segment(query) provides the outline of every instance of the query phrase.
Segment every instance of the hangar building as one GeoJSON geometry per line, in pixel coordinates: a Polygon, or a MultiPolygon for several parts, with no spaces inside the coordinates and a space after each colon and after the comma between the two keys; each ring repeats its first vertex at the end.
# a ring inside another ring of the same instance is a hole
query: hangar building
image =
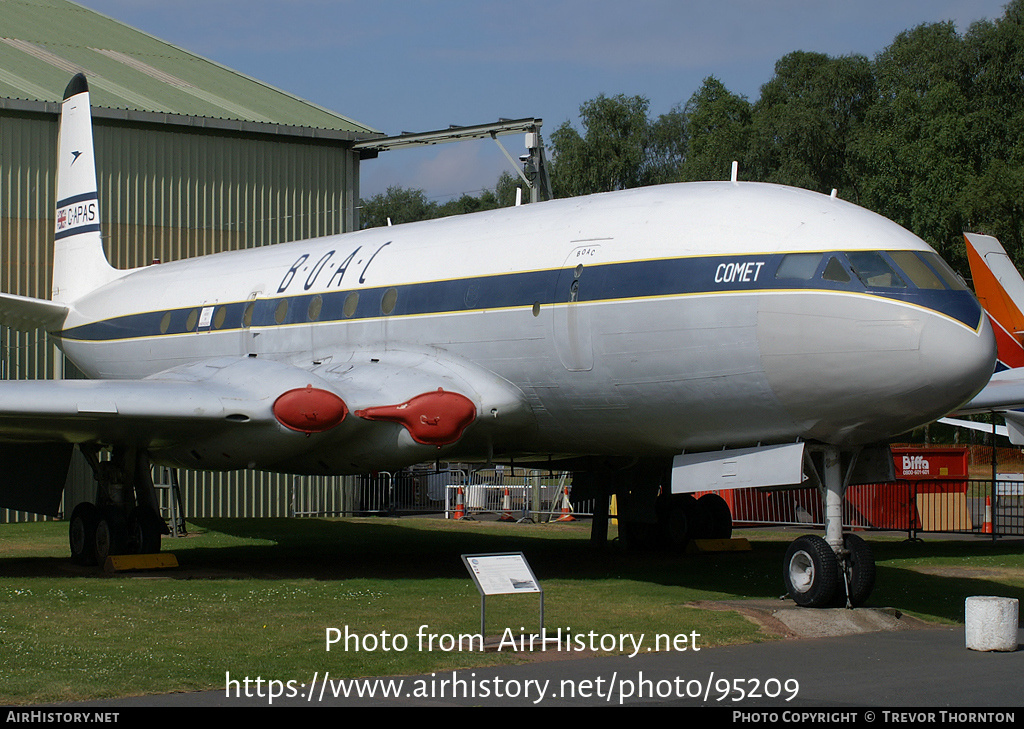
{"type": "MultiPolygon", "coordinates": [[[[64,89],[74,73],[85,72],[90,84],[104,243],[110,263],[121,268],[356,230],[360,154],[352,145],[384,136],[380,132],[193,54],[67,0],[4,0],[0,21],[0,291],[41,298],[49,298],[54,218],[57,121],[64,89]]],[[[224,474],[182,473],[182,486],[190,515],[271,516],[287,514],[290,477],[250,472],[224,474]]],[[[80,376],[39,330],[28,334],[0,327],[0,379],[70,378],[80,376]]],[[[65,496],[65,512],[93,488],[90,468],[76,460],[65,496]]],[[[29,518],[21,514],[0,510],[0,521],[29,518]]]]}

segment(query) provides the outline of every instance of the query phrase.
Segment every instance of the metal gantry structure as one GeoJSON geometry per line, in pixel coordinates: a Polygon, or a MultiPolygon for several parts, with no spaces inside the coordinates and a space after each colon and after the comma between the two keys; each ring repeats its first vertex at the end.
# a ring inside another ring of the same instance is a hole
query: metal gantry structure
{"type": "Polygon", "coordinates": [[[525,118],[516,120],[501,120],[497,122],[470,126],[451,126],[446,129],[423,132],[409,133],[357,142],[351,147],[360,153],[360,159],[375,159],[379,153],[396,149],[426,146],[462,141],[491,138],[499,147],[530,191],[530,203],[552,199],[551,185],[541,133],[542,118],[525,118]],[[501,143],[498,137],[513,134],[524,134],[527,154],[521,156],[517,162],[501,143]]]}

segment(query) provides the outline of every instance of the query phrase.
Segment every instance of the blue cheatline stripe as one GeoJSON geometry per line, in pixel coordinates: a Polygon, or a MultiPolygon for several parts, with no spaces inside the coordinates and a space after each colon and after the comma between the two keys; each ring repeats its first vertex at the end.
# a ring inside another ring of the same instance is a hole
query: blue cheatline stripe
{"type": "Polygon", "coordinates": [[[97,191],[91,191],[66,198],[57,202],[56,207],[58,210],[63,207],[88,200],[98,200],[98,195],[97,191]]]}
{"type": "Polygon", "coordinates": [[[968,291],[866,288],[853,275],[848,283],[825,281],[819,277],[809,280],[775,278],[783,254],[667,259],[585,266],[577,279],[575,268],[568,268],[405,284],[389,287],[343,290],[216,304],[211,326],[198,328],[201,305],[120,316],[68,329],[58,335],[68,340],[99,341],[182,334],[192,331],[229,331],[247,328],[243,323],[247,307],[252,306],[250,327],[263,327],[320,322],[459,313],[580,302],[594,302],[721,293],[769,293],[775,291],[839,292],[880,297],[939,312],[975,330],[981,324],[982,308],[968,291]],[[381,310],[383,301],[394,298],[394,307],[388,314],[381,310]],[[311,319],[311,310],[320,312],[311,319]],[[225,309],[222,319],[217,310],[225,309]],[[355,304],[349,297],[358,295],[355,304]]]}
{"type": "Polygon", "coordinates": [[[90,224],[88,225],[83,225],[68,229],[55,234],[54,239],[59,240],[74,235],[90,232],[99,232],[101,229],[99,224],[90,224]]]}

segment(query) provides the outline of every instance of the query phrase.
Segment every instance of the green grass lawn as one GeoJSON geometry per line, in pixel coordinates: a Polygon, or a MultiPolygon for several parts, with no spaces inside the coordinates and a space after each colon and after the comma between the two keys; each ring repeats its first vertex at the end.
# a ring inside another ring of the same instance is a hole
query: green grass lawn
{"type": "MultiPolygon", "coordinates": [[[[545,591],[545,627],[602,635],[654,636],[698,633],[700,647],[774,639],[737,613],[689,608],[693,601],[780,597],[782,556],[794,533],[743,530],[753,546],[752,552],[673,556],[628,553],[614,540],[602,551],[591,549],[587,523],[538,525],[372,518],[366,519],[210,519],[191,524],[188,538],[164,541],[163,549],[176,555],[181,566],[174,571],[112,575],[72,565],[67,557],[66,523],[0,524],[0,703],[34,703],[225,687],[225,675],[304,680],[328,670],[333,677],[409,674],[531,660],[519,653],[419,649],[417,634],[454,637],[480,633],[480,598],[459,556],[466,553],[523,551],[545,591]],[[325,648],[329,627],[361,637],[359,646],[325,648]]],[[[923,543],[867,534],[878,564],[878,581],[870,605],[895,607],[928,620],[962,622],[964,597],[985,593],[1024,598],[1024,555],[1020,543],[931,539],[923,543]]],[[[486,634],[537,630],[540,600],[535,594],[488,598],[486,634]]]]}

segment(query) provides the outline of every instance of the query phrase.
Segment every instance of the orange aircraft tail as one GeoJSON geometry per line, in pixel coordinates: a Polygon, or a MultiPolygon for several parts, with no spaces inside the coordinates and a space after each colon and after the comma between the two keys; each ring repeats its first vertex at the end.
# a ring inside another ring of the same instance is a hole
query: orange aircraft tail
{"type": "Polygon", "coordinates": [[[977,297],[990,317],[996,338],[998,351],[997,371],[1024,367],[1024,291],[1024,280],[997,239],[990,236],[971,233],[965,233],[967,255],[977,297]]]}

